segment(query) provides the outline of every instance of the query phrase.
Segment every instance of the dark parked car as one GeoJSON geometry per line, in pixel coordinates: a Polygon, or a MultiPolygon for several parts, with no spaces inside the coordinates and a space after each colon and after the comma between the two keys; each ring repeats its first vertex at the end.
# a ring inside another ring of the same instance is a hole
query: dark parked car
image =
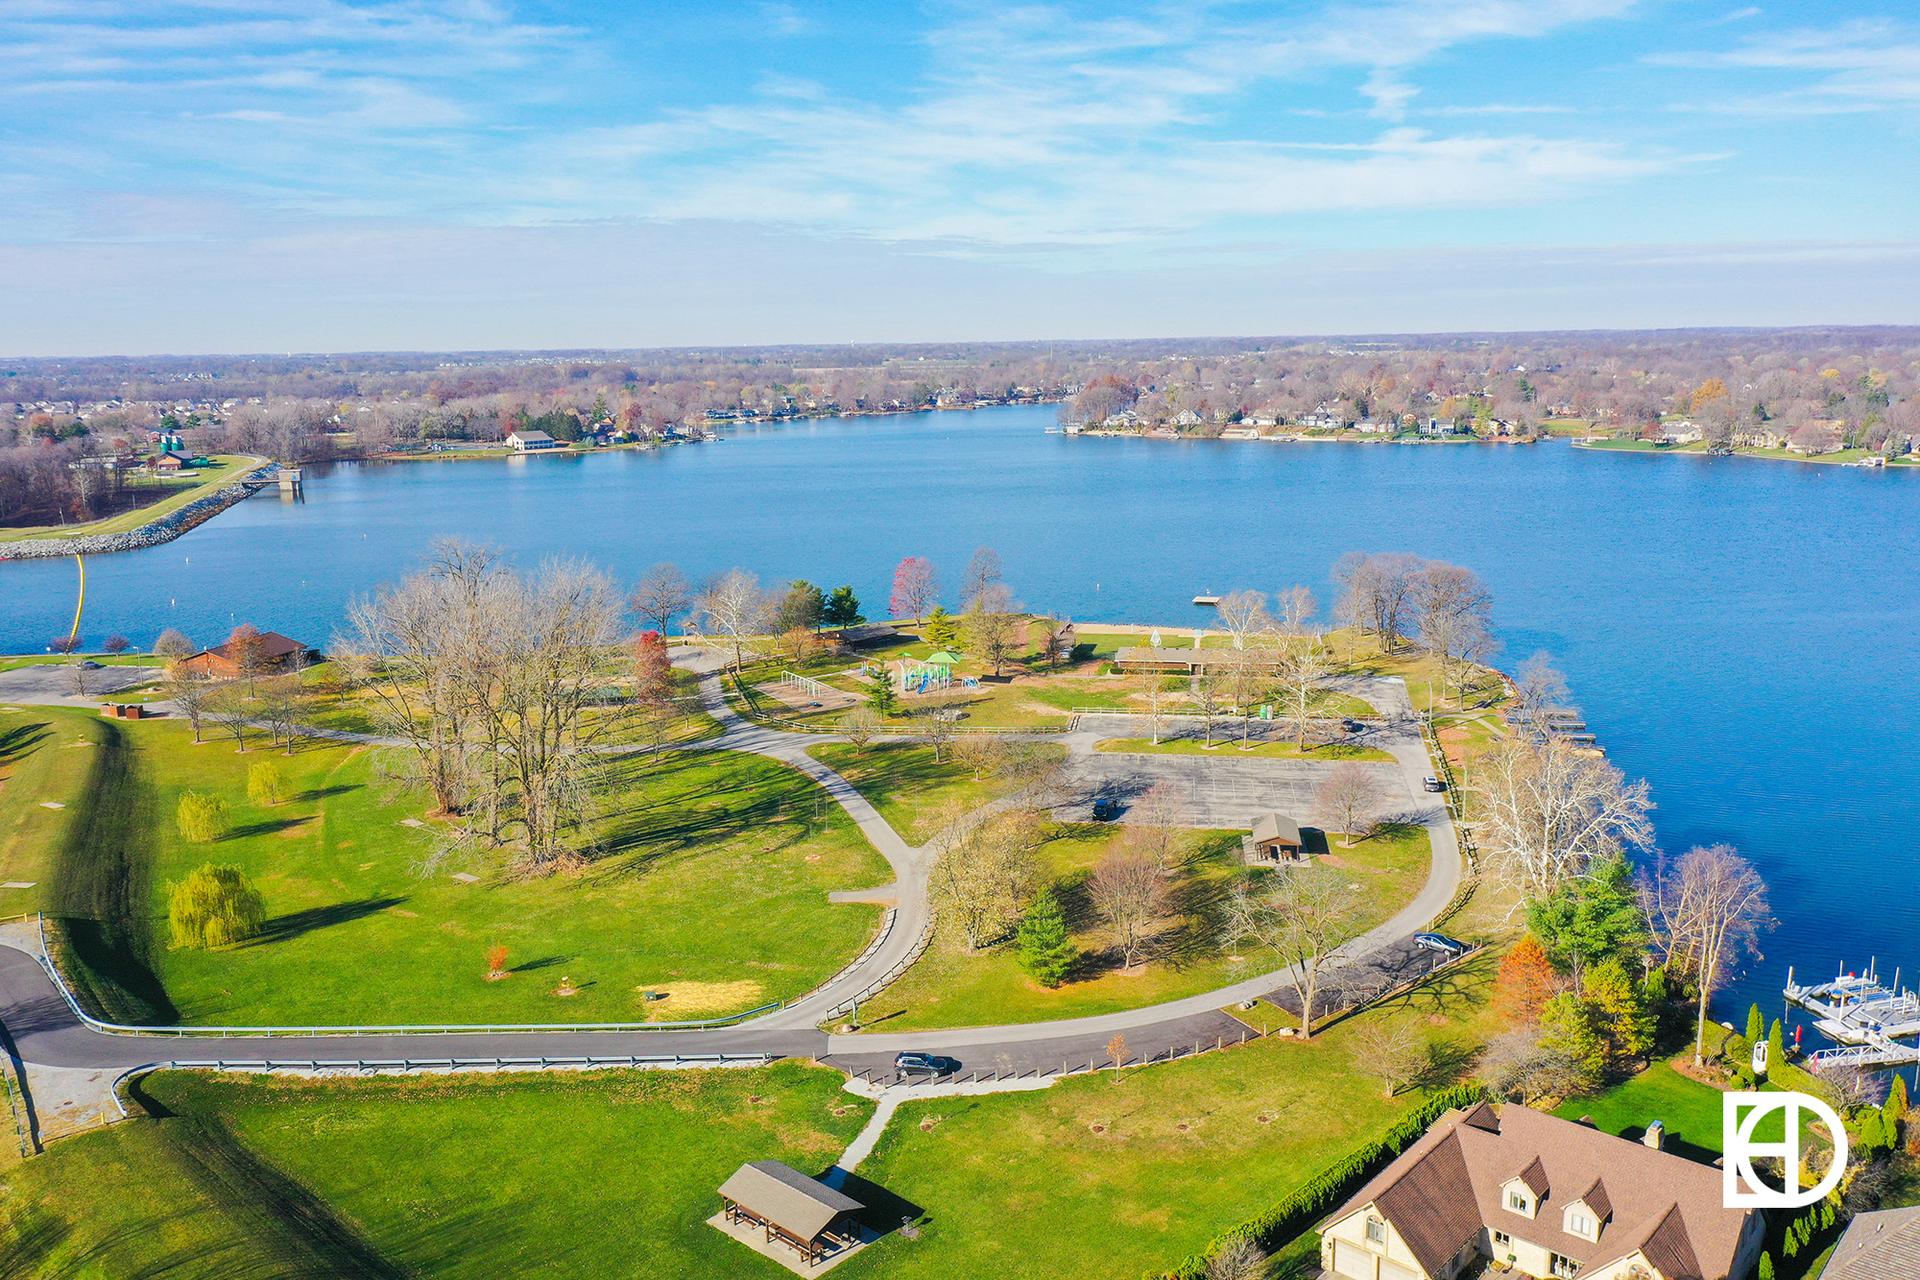
{"type": "Polygon", "coordinates": [[[1413,942],[1419,947],[1452,957],[1464,954],[1470,949],[1467,944],[1442,934],[1428,932],[1414,935],[1413,942]]]}
{"type": "Polygon", "coordinates": [[[103,668],[103,664],[93,660],[89,659],[79,662],[77,665],[85,669],[97,670],[103,668]]]}
{"type": "Polygon", "coordinates": [[[1095,799],[1092,808],[1092,816],[1095,821],[1111,821],[1118,818],[1122,810],[1120,805],[1116,800],[1105,798],[1095,799]]]}
{"type": "Polygon", "coordinates": [[[895,1065],[896,1071],[903,1074],[911,1072],[923,1072],[939,1075],[950,1074],[958,1069],[960,1064],[957,1060],[939,1055],[919,1052],[902,1052],[896,1056],[895,1065]]]}

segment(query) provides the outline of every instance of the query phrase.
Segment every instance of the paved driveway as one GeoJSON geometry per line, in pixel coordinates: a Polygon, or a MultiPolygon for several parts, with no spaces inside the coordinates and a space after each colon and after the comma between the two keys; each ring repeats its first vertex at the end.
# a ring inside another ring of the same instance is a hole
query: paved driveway
{"type": "Polygon", "coordinates": [[[0,673],[0,705],[19,704],[59,704],[86,705],[156,678],[160,674],[156,668],[136,666],[105,666],[85,672],[87,693],[84,697],[75,693],[72,670],[65,664],[42,664],[22,667],[0,673]]]}

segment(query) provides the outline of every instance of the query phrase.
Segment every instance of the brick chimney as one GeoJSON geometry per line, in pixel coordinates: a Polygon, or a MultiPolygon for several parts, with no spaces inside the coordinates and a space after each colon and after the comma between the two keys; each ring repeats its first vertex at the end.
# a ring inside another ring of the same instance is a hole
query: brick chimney
{"type": "Polygon", "coordinates": [[[1665,1133],[1664,1122],[1655,1119],[1646,1129],[1641,1140],[1642,1144],[1656,1151],[1663,1150],[1665,1133]]]}

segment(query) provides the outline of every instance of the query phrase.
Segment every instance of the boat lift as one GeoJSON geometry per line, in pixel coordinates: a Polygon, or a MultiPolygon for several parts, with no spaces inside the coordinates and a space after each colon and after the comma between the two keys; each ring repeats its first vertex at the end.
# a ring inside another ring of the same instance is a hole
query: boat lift
{"type": "Polygon", "coordinates": [[[1920,994],[1902,985],[1899,969],[1890,984],[1881,982],[1876,959],[1861,973],[1842,972],[1829,981],[1807,985],[1797,983],[1791,967],[1783,993],[1787,1003],[1813,1015],[1813,1025],[1837,1047],[1813,1051],[1806,1060],[1812,1069],[1841,1064],[1874,1069],[1895,1068],[1911,1065],[1920,1071],[1920,1044],[1902,1042],[1920,1039],[1920,994]]]}

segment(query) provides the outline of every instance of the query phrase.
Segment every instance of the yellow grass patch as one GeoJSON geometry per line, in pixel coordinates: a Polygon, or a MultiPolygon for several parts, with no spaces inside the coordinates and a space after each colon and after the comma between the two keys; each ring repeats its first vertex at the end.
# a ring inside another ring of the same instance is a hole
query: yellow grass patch
{"type": "Polygon", "coordinates": [[[642,1001],[648,1020],[682,1020],[738,1011],[762,1003],[762,984],[750,979],[724,982],[676,981],[641,985],[634,988],[636,1000],[649,990],[667,993],[665,999],[642,1001]]]}

